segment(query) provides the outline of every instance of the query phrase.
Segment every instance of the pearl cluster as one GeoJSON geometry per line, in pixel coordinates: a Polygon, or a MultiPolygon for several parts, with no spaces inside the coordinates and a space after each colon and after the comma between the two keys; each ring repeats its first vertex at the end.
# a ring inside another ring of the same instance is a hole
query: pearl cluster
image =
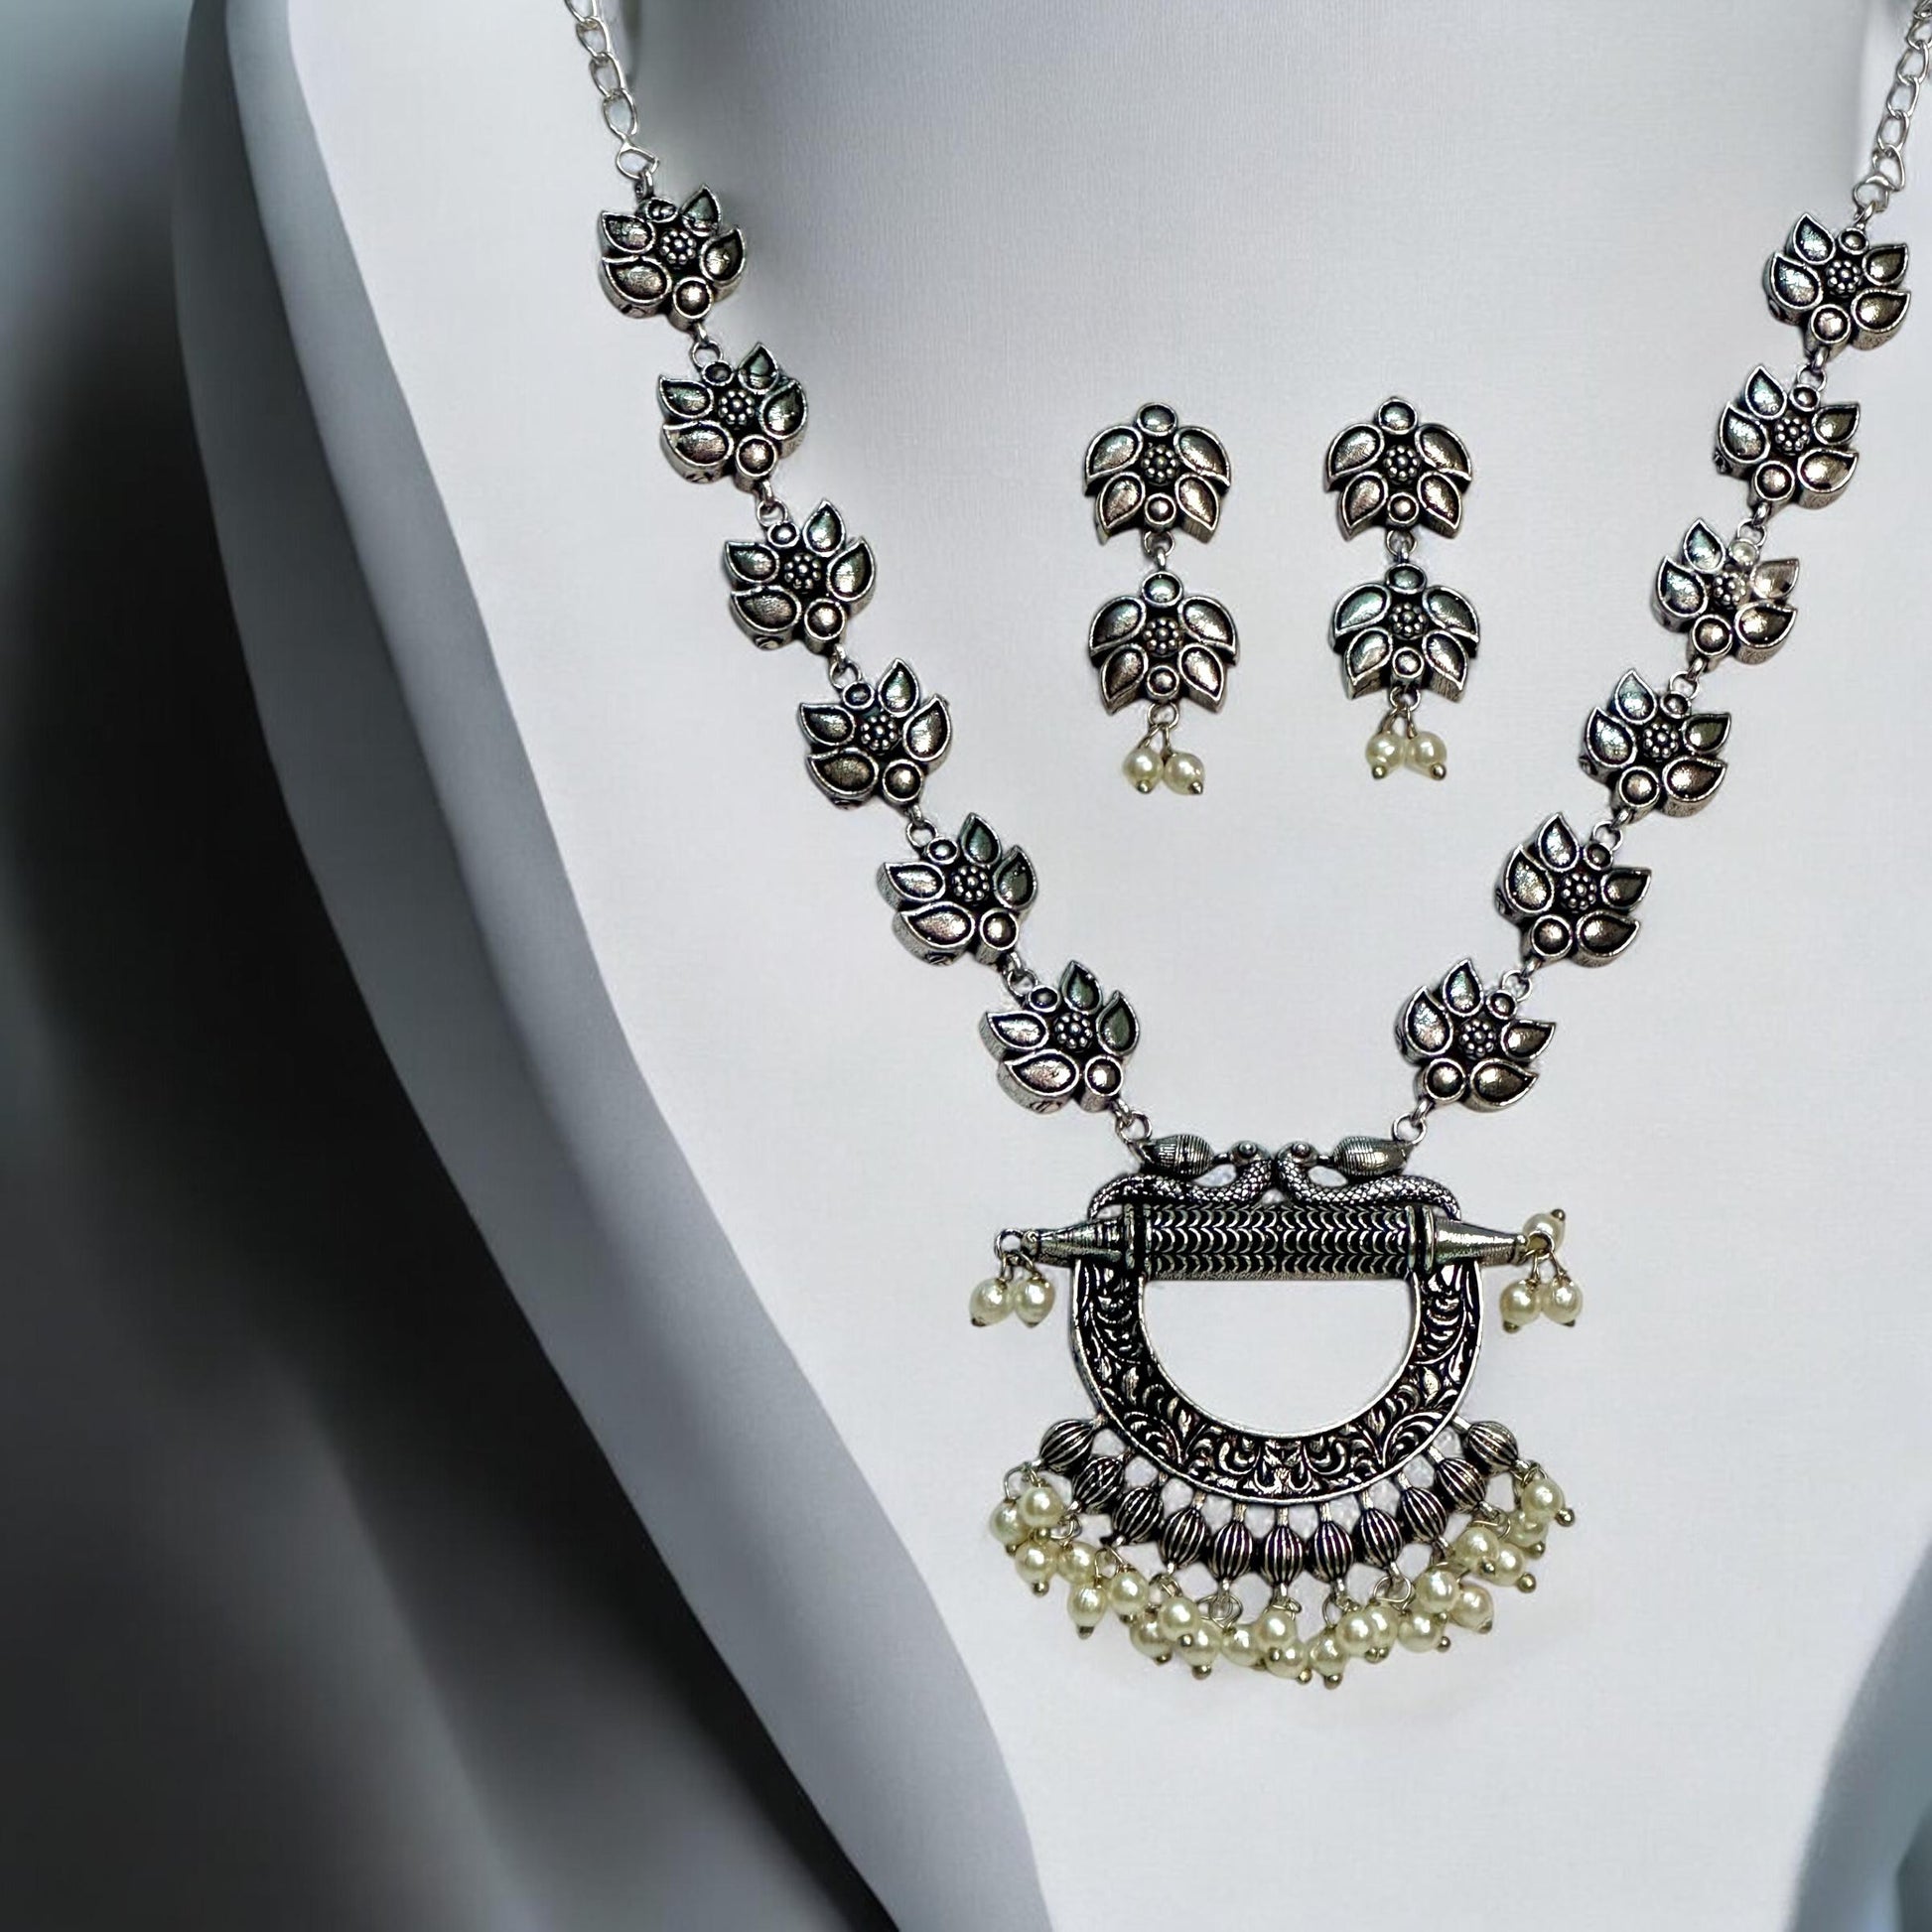
{"type": "Polygon", "coordinates": [[[1533,1217],[1524,1224],[1524,1234],[1542,1237],[1547,1247],[1531,1264],[1527,1274],[1504,1287],[1499,1298],[1499,1311],[1504,1331],[1513,1334],[1541,1315],[1567,1328],[1575,1324],[1583,1310],[1583,1292],[1557,1256],[1565,1231],[1565,1218],[1560,1208],[1533,1217]]]}
{"type": "Polygon", "coordinates": [[[1513,1505],[1505,1511],[1484,1501],[1453,1540],[1434,1545],[1429,1565],[1412,1578],[1392,1565],[1366,1600],[1331,1591],[1319,1619],[1304,1630],[1300,1605],[1281,1587],[1251,1620],[1239,1594],[1225,1584],[1206,1596],[1194,1597],[1172,1568],[1148,1576],[1107,1545],[1083,1539],[1081,1516],[1048,1472],[1032,1463],[1015,1470],[988,1528],[1033,1592],[1047,1596],[1056,1578],[1067,1586],[1066,1613],[1083,1640],[1111,1616],[1124,1626],[1134,1651],[1160,1665],[1180,1657],[1197,1679],[1209,1677],[1217,1663],[1335,1688],[1352,1662],[1380,1663],[1399,1647],[1419,1653],[1449,1650],[1454,1629],[1485,1635],[1494,1623],[1496,1588],[1533,1591],[1537,1581],[1528,1564],[1544,1555],[1549,1528],[1576,1520],[1559,1485],[1536,1463],[1519,1463],[1513,1472],[1513,1505]]]}
{"type": "Polygon", "coordinates": [[[1134,789],[1143,795],[1151,794],[1163,782],[1172,790],[1182,795],[1199,795],[1204,789],[1205,762],[1195,754],[1173,749],[1163,750],[1152,734],[1132,748],[1123,762],[1123,772],[1134,789]]]}
{"type": "Polygon", "coordinates": [[[1407,713],[1394,713],[1371,737],[1363,750],[1373,777],[1380,780],[1402,765],[1440,780],[1447,776],[1447,749],[1440,735],[1417,728],[1407,713]]]}

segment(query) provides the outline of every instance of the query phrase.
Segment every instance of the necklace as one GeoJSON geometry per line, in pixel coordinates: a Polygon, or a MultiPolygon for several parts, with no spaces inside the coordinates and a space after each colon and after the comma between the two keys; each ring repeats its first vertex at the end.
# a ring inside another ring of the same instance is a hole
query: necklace
{"type": "Polygon", "coordinates": [[[1504,1424],[1462,1417],[1483,1328],[1482,1269],[1520,1270],[1499,1296],[1502,1327],[1577,1321],[1583,1294],[1561,1260],[1566,1221],[1555,1209],[1506,1230],[1465,1220],[1451,1191],[1408,1165],[1441,1107],[1498,1111],[1530,1092],[1556,1027],[1527,1008],[1549,966],[1608,964],[1633,943],[1651,874],[1621,852],[1633,826],[1701,811],[1724,783],[1729,714],[1701,708],[1704,682],[1728,662],[1764,662],[1790,629],[1798,565],[1765,550],[1776,513],[1836,502],[1855,474],[1861,406],[1825,395],[1835,357],[1890,340],[1909,308],[1906,247],[1868,232],[1905,184],[1903,150],[1932,60],[1932,0],[1915,0],[1867,160],[1843,226],[1801,215],[1763,269],[1771,315],[1800,332],[1803,358],[1786,380],[1758,365],[1718,420],[1715,467],[1745,485],[1746,509],[1728,538],[1700,519],[1653,582],[1654,615],[1683,640],[1683,668],[1655,681],[1629,669],[1585,722],[1579,762],[1606,794],[1600,815],[1581,830],[1556,811],[1504,860],[1493,897],[1517,935],[1518,963],[1490,980],[1466,957],[1411,995],[1394,1026],[1413,1095],[1382,1135],[1354,1135],[1327,1149],[1160,1133],[1126,1095],[1126,1069],[1141,1036],[1136,1009],[1077,960],[1043,976],[1020,947],[1040,884],[1032,858],[971,812],[951,834],[926,813],[926,784],[952,748],[951,711],[902,658],[868,676],[845,645],[876,581],[874,552],[829,501],[798,515],[773,481],[807,424],[805,390],[760,344],[734,362],[708,326],[747,268],[746,242],[705,187],[676,202],[663,196],[600,0],[566,0],[633,205],[600,219],[604,291],[623,315],[665,318],[688,335],[689,375],[660,378],[661,448],[677,475],[698,483],[730,478],[751,497],[757,532],[723,546],[733,618],[760,648],[799,642],[823,663],[830,694],[797,710],[808,775],[833,805],[897,811],[909,852],[877,874],[897,937],[923,963],[975,959],[1002,989],[979,1029],[1003,1090],[1035,1113],[1076,1106],[1107,1117],[1133,1162],[1064,1226],[1004,1229],[969,1306],[974,1324],[1044,1321],[1056,1300],[1048,1269],[1070,1275],[1070,1340],[1089,1409],[1052,1424],[1007,1475],[989,1527],[1019,1576],[1043,1596],[1057,1584],[1080,1636],[1118,1619],[1138,1654],[1206,1676],[1219,1664],[1337,1687],[1354,1663],[1449,1649],[1454,1632],[1489,1630],[1499,1588],[1529,1592],[1552,1532],[1576,1520],[1562,1489],[1504,1424]],[[1224,1421],[1174,1384],[1147,1336],[1146,1300],[1155,1283],[1174,1281],[1401,1281],[1411,1300],[1409,1343],[1393,1380],[1346,1422],[1304,1434],[1269,1434],[1224,1421]],[[1321,1593],[1311,1624],[1293,1594],[1307,1578],[1321,1593]]]}

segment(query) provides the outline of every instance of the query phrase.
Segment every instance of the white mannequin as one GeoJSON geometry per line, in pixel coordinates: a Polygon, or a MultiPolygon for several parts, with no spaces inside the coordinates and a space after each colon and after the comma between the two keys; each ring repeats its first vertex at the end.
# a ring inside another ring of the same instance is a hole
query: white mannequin
{"type": "MultiPolygon", "coordinates": [[[[1561,1023],[1536,1092],[1499,1119],[1445,1113],[1416,1162],[1492,1224],[1561,1202],[1589,1308],[1579,1330],[1490,1339],[1469,1413],[1505,1418],[1569,1487],[1582,1521],[1489,1637],[1320,1693],[1225,1672],[1198,1686],[1028,1599],[981,1529],[1004,1469],[1081,1399],[1057,1335],[967,1329],[964,1297],[999,1226],[1071,1220],[1121,1158],[1101,1121],[1029,1118],[1000,1094],[973,1029],[998,984],[970,964],[934,972],[896,947],[870,875],[898,848],[888,816],[833,811],[810,788],[790,708],[823,688],[803,652],[760,655],[731,625],[717,553],[753,519],[735,489],[681,483],[656,453],[655,375],[683,369],[669,325],[619,320],[596,286],[595,214],[624,203],[561,8],[254,0],[230,20],[248,159],[307,392],[391,665],[354,701],[289,587],[293,540],[258,500],[204,295],[197,393],[265,715],[305,837],[390,1048],[516,1291],[694,1602],[860,1866],[905,1925],[1097,1927],[1148,1910],[1237,1926],[1275,1907],[1474,1926],[1530,1901],[1546,1925],[1762,1927],[1786,1916],[1832,1753],[1932,1525],[1931,1314],[1913,1285],[1926,1046],[1880,1017],[1914,1010],[1926,927],[1887,830],[1932,810],[1918,572],[1932,407],[1925,329],[1836,366],[1833,393],[1864,403],[1861,475],[1831,514],[1786,513],[1770,548],[1803,559],[1798,627],[1773,668],[1725,670],[1710,697],[1734,716],[1725,793],[1693,825],[1646,823],[1625,850],[1656,873],[1637,948],[1606,974],[1552,969],[1534,1008],[1561,1023]]],[[[1407,1100],[1388,1030],[1400,1001],[1465,953],[1499,971],[1514,938],[1486,904],[1501,857],[1550,810],[1592,811],[1576,732],[1628,663],[1667,676],[1676,645],[1646,615],[1648,577],[1693,518],[1735,519],[1742,492],[1710,473],[1711,425],[1753,363],[1797,360],[1755,278],[1795,212],[1839,213],[1872,115],[1855,24],[1802,1],[1572,10],[1242,6],[920,9],[857,0],[835,11],[666,0],[650,9],[637,92],[666,193],[708,181],[749,237],[750,269],[711,327],[737,352],[761,339],[808,389],[812,426],[777,481],[800,509],[829,496],[878,550],[882,582],[849,644],[872,667],[900,652],[954,706],[956,748],[928,793],[935,819],[981,810],[1042,874],[1026,944],[1042,969],[1076,955],[1137,1002],[1145,1032],[1128,1086],[1159,1128],[1281,1142],[1378,1130],[1407,1100]],[[1173,561],[1235,611],[1245,645],[1225,713],[1180,731],[1209,766],[1202,799],[1135,798],[1117,772],[1136,727],[1101,714],[1081,645],[1092,607],[1141,575],[1131,541],[1095,547],[1077,474],[1086,438],[1154,396],[1223,435],[1236,471],[1220,536],[1173,561]],[[1465,437],[1477,470],[1462,536],[1422,559],[1477,605],[1485,641],[1462,706],[1430,706],[1452,775],[1370,784],[1360,754],[1376,708],[1344,702],[1322,632],[1334,597],[1381,568],[1374,543],[1341,544],[1318,476],[1326,439],[1395,389],[1465,437]]],[[[1362,1306],[1200,1295],[1162,1330],[1204,1400],[1298,1424],[1366,1396],[1362,1306]]],[[[1883,1802],[1906,1826],[1926,1787],[1887,1762],[1883,1802]]],[[[1917,239],[1920,188],[1883,226],[1917,239]]]]}

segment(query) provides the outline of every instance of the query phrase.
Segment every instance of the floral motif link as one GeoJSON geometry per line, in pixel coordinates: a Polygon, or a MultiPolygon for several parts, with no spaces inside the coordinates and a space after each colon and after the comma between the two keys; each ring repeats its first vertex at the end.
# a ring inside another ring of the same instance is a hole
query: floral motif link
{"type": "Polygon", "coordinates": [[[1609,788],[1615,802],[1637,818],[1656,808],[1673,817],[1688,816],[1703,808],[1717,792],[1727,768],[1720,754],[1729,735],[1729,714],[1694,712],[1687,697],[1673,691],[1657,692],[1633,668],[1622,676],[1606,703],[1591,712],[1585,728],[1581,762],[1586,772],[1609,788]]]}
{"type": "Polygon", "coordinates": [[[746,633],[761,648],[776,648],[800,637],[812,653],[827,654],[839,644],[849,620],[870,600],[876,577],[874,554],[864,538],[848,540],[840,511],[823,501],[801,526],[788,518],[773,524],[759,541],[727,543],[724,552],[724,569],[733,586],[733,614],[746,633]]]}
{"type": "Polygon", "coordinates": [[[1090,624],[1088,652],[1098,672],[1103,702],[1110,714],[1135,701],[1167,703],[1185,698],[1217,712],[1225,699],[1228,672],[1238,658],[1238,637],[1230,612],[1214,598],[1186,593],[1178,577],[1157,570],[1145,579],[1138,594],[1116,599],[1101,607],[1090,624]]]}
{"type": "Polygon", "coordinates": [[[1409,693],[1432,692],[1458,701],[1480,641],[1475,610],[1455,591],[1432,584],[1421,568],[1404,562],[1387,571],[1381,584],[1361,585],[1340,599],[1330,619],[1330,644],[1338,656],[1344,688],[1351,698],[1378,691],[1409,693]]]}
{"type": "Polygon", "coordinates": [[[923,701],[918,678],[902,660],[894,660],[875,685],[859,679],[845,685],[836,702],[801,705],[797,719],[807,746],[808,769],[821,790],[836,804],[855,807],[877,797],[902,811],[918,805],[927,773],[945,759],[951,740],[951,717],[943,697],[923,701]]]}
{"type": "Polygon", "coordinates": [[[742,488],[751,489],[766,479],[804,431],[807,402],[802,388],[759,344],[734,367],[722,357],[703,369],[697,379],[662,377],[658,385],[664,452],[679,474],[692,481],[713,482],[729,473],[742,488]]]}
{"type": "Polygon", "coordinates": [[[1729,656],[1746,665],[1762,662],[1777,652],[1796,615],[1788,600],[1800,570],[1796,559],[1765,560],[1732,555],[1716,532],[1700,520],[1685,534],[1675,558],[1661,562],[1653,586],[1653,608],[1660,622],[1672,630],[1687,634],[1693,649],[1706,660],[1720,661],[1729,656]]]}
{"type": "Polygon", "coordinates": [[[1404,1058],[1417,1068],[1417,1090],[1440,1104],[1461,1103],[1476,1111],[1496,1111],[1523,1096],[1538,1078],[1535,1062],[1555,1031],[1555,1024],[1521,1019],[1516,998],[1500,987],[1485,988],[1469,959],[1449,969],[1441,981],[1414,994],[1398,1019],[1397,1041],[1404,1058]]]}
{"type": "Polygon", "coordinates": [[[1232,476],[1227,452],[1217,437],[1201,427],[1181,424],[1176,412],[1165,404],[1145,404],[1130,422],[1103,430],[1088,447],[1084,467],[1085,492],[1094,498],[1095,529],[1101,541],[1135,528],[1158,538],[1177,529],[1203,543],[1213,535],[1232,476]]]}
{"type": "Polygon", "coordinates": [[[731,292],[743,274],[747,254],[741,232],[723,228],[721,207],[709,189],[701,186],[681,207],[660,197],[641,197],[633,213],[607,212],[601,217],[602,277],[607,296],[626,316],[652,316],[663,312],[679,327],[696,329],[716,301],[731,292]]]}
{"type": "Polygon", "coordinates": [[[1554,814],[1510,855],[1498,879],[1495,897],[1499,911],[1520,929],[1522,958],[1547,963],[1570,958],[1585,966],[1602,965],[1622,954],[1637,934],[1638,922],[1632,913],[1649,889],[1649,870],[1615,863],[1609,850],[1593,839],[1580,840],[1563,814],[1554,814]]]}
{"type": "Polygon", "coordinates": [[[1337,515],[1342,534],[1350,539],[1369,526],[1405,532],[1421,526],[1449,538],[1459,529],[1464,495],[1473,481],[1468,455],[1460,439],[1440,423],[1422,422],[1413,406],[1399,397],[1385,399],[1371,420],[1348,426],[1330,444],[1324,466],[1325,488],[1338,494],[1337,515]]]}
{"type": "Polygon", "coordinates": [[[1139,1041],[1139,1023],[1129,1003],[1118,993],[1109,996],[1090,972],[1076,960],[1065,967],[1056,986],[1034,987],[1015,1010],[982,1016],[981,1038],[998,1063],[998,1080],[1008,1095],[1035,1112],[1053,1112],[1072,1099],[1087,1111],[1104,1111],[1113,1105],[1124,1083],[1124,1063],[1139,1041]]]}
{"type": "Polygon", "coordinates": [[[969,952],[985,964],[999,966],[1018,944],[1021,924],[1037,895],[1037,876],[1023,847],[1006,848],[995,831],[975,813],[963,821],[957,839],[932,838],[912,862],[882,865],[877,876],[880,893],[895,909],[894,933],[916,957],[928,963],[945,964],[969,952]]]}
{"type": "Polygon", "coordinates": [[[1909,253],[1904,243],[1872,244],[1862,226],[1849,225],[1836,234],[1808,213],[1794,223],[1781,250],[1767,260],[1763,274],[1764,289],[1772,315],[1804,330],[1807,348],[1831,357],[1847,346],[1867,349],[1887,341],[1902,324],[1911,298],[1904,285],[1909,253]]]}
{"type": "Polygon", "coordinates": [[[1803,507],[1819,507],[1836,500],[1849,483],[1859,460],[1853,445],[1862,413],[1858,403],[1825,404],[1819,391],[1808,382],[1796,382],[1788,392],[1761,366],[1754,370],[1720,420],[1714,456],[1720,472],[1746,481],[1756,509],[1773,510],[1793,502],[1803,507]]]}

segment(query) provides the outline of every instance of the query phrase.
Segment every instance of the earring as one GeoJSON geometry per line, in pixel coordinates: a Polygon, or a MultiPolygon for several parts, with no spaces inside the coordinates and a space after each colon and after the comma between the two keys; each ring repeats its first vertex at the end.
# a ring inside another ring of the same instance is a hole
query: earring
{"type": "Polygon", "coordinates": [[[1124,760],[1123,769],[1136,790],[1146,795],[1162,783],[1184,795],[1198,795],[1204,787],[1204,764],[1197,755],[1175,749],[1173,736],[1184,699],[1218,712],[1224,700],[1229,672],[1239,656],[1234,620],[1220,601],[1188,591],[1166,564],[1177,530],[1205,543],[1214,533],[1232,473],[1220,439],[1200,427],[1182,424],[1173,408],[1150,402],[1131,421],[1102,431],[1088,446],[1084,468],[1084,491],[1093,498],[1096,534],[1102,543],[1125,531],[1138,531],[1151,569],[1135,594],[1114,599],[1098,609],[1089,626],[1088,654],[1098,676],[1102,702],[1110,714],[1138,701],[1148,706],[1146,732],[1124,760]]]}
{"type": "Polygon", "coordinates": [[[1457,533],[1472,473],[1463,442],[1441,424],[1420,421],[1411,404],[1391,396],[1367,422],[1351,424],[1330,443],[1325,460],[1324,487],[1337,494],[1337,517],[1344,539],[1370,528],[1382,528],[1389,566],[1379,584],[1360,585],[1337,602],[1328,631],[1348,697],[1385,693],[1387,710],[1364,751],[1376,780],[1402,763],[1440,780],[1447,775],[1446,748],[1437,734],[1417,728],[1416,711],[1425,691],[1458,702],[1479,645],[1479,625],[1473,609],[1459,593],[1433,583],[1413,559],[1419,528],[1449,538],[1457,533]]]}

